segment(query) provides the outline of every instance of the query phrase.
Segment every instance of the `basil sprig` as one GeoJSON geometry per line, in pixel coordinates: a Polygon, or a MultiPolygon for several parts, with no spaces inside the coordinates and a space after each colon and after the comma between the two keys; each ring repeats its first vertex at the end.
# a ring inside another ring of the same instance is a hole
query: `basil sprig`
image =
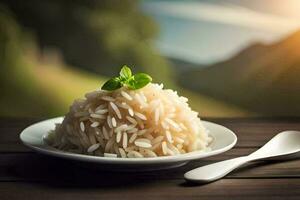
{"type": "Polygon", "coordinates": [[[112,91],[121,88],[122,86],[126,86],[130,89],[135,90],[142,88],[152,81],[152,77],[147,74],[143,73],[139,73],[132,75],[131,69],[125,65],[126,66],[123,66],[119,74],[120,76],[109,79],[107,82],[105,82],[101,89],[104,90],[112,91]]]}

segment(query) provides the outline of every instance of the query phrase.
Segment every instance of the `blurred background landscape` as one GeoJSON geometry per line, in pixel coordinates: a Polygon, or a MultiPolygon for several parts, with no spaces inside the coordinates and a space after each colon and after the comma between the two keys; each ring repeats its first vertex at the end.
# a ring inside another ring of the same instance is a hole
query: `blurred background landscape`
{"type": "Polygon", "coordinates": [[[69,1],[65,0],[0,0],[0,116],[19,117],[50,117],[62,115],[68,111],[68,107],[74,99],[82,97],[86,92],[97,89],[110,77],[117,74],[121,66],[125,64],[131,67],[134,72],[147,72],[154,78],[154,82],[161,82],[168,88],[178,90],[181,95],[188,97],[192,108],[200,112],[200,116],[215,117],[278,116],[300,116],[300,0],[190,0],[186,1],[156,0],[141,1],[133,0],[92,0],[88,1],[78,0],[69,1]]]}

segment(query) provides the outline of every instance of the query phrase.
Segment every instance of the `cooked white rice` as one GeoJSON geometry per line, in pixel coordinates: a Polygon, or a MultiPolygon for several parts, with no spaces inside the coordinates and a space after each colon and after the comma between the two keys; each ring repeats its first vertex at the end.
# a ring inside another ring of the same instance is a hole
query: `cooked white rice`
{"type": "Polygon", "coordinates": [[[178,96],[176,91],[168,89],[163,89],[163,85],[153,84],[149,84],[143,88],[138,90],[130,90],[125,87],[111,92],[101,90],[92,92],[85,95],[85,99],[75,101],[61,124],[57,124],[56,128],[52,133],[51,145],[62,150],[67,151],[98,156],[131,158],[152,157],[174,155],[200,150],[205,151],[209,150],[208,146],[211,140],[206,130],[203,126],[198,116],[198,112],[192,111],[187,102],[187,98],[178,96]]]}

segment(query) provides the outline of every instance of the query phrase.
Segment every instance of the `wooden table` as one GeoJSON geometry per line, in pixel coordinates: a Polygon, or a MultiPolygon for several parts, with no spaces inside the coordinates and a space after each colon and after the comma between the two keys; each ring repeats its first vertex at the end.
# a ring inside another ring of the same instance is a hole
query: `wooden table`
{"type": "Polygon", "coordinates": [[[277,133],[283,130],[300,130],[300,118],[284,119],[207,119],[221,124],[233,130],[238,136],[238,143],[233,149],[225,153],[198,161],[194,161],[183,167],[171,170],[148,172],[126,173],[114,173],[88,169],[69,161],[42,155],[33,152],[19,142],[19,133],[23,128],[39,120],[9,119],[1,118],[0,123],[0,200],[20,199],[24,200],[69,199],[123,199],[139,199],[143,200],[152,199],[180,199],[184,200],[193,199],[270,199],[300,199],[300,160],[291,160],[283,162],[275,161],[262,161],[250,164],[230,174],[224,179],[205,185],[192,185],[186,184],[183,178],[184,172],[198,166],[226,159],[249,154],[265,143],[277,133]]]}

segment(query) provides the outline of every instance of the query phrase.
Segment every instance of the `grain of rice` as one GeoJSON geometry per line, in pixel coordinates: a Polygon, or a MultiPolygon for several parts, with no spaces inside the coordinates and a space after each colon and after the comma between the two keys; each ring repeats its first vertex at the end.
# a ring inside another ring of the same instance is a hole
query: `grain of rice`
{"type": "Polygon", "coordinates": [[[112,102],[116,100],[112,97],[108,96],[104,96],[102,97],[101,98],[101,99],[107,101],[112,102]]]}
{"type": "Polygon", "coordinates": [[[141,97],[144,102],[147,103],[147,99],[143,92],[141,90],[140,95],[141,97]]]}
{"type": "Polygon", "coordinates": [[[127,132],[135,128],[136,124],[130,124],[132,125],[127,125],[127,126],[124,130],[124,131],[128,131],[127,132]]]}
{"type": "Polygon", "coordinates": [[[127,100],[131,101],[133,99],[127,92],[123,91],[121,91],[121,95],[127,99],[127,100]]]}
{"type": "Polygon", "coordinates": [[[169,126],[163,121],[161,121],[161,125],[165,130],[169,130],[169,126]]]}
{"type": "Polygon", "coordinates": [[[104,157],[109,157],[116,158],[117,156],[117,154],[108,153],[104,153],[104,157]]]}
{"type": "Polygon", "coordinates": [[[178,138],[179,137],[184,140],[187,138],[187,135],[183,133],[180,132],[175,134],[178,138]]]}
{"type": "Polygon", "coordinates": [[[155,151],[161,146],[161,142],[157,142],[159,143],[155,143],[150,149],[154,151],[155,151]]]}
{"type": "Polygon", "coordinates": [[[171,156],[176,154],[170,149],[168,147],[166,150],[168,155],[172,155],[171,156]]]}
{"type": "MultiPolygon", "coordinates": [[[[96,107],[95,112],[100,111],[98,110],[102,110],[107,107],[107,105],[105,104],[100,104],[100,105],[96,107]]],[[[105,110],[106,110],[107,109],[105,109],[105,110]]]]}
{"type": "Polygon", "coordinates": [[[145,155],[145,157],[157,157],[156,153],[151,150],[147,149],[144,149],[145,155]]]}
{"type": "Polygon", "coordinates": [[[151,148],[152,146],[150,140],[143,138],[138,138],[140,139],[136,139],[134,142],[135,145],[139,147],[146,148],[151,148]]]}
{"type": "Polygon", "coordinates": [[[139,130],[137,133],[138,136],[140,136],[144,135],[147,131],[147,129],[142,129],[144,130],[139,130]]]}
{"type": "Polygon", "coordinates": [[[100,126],[98,125],[101,123],[98,122],[94,122],[89,126],[94,127],[100,126]]]}
{"type": "Polygon", "coordinates": [[[137,128],[133,128],[127,131],[129,133],[135,133],[139,130],[137,128]]]}
{"type": "Polygon", "coordinates": [[[181,96],[180,99],[181,101],[185,103],[189,101],[188,100],[186,97],[181,96]]]}
{"type": "Polygon", "coordinates": [[[83,122],[80,122],[80,128],[83,133],[85,130],[85,126],[83,122]]]}
{"type": "Polygon", "coordinates": [[[118,133],[117,131],[116,138],[116,142],[119,143],[121,141],[122,133],[120,130],[118,133]]]}
{"type": "Polygon", "coordinates": [[[121,108],[128,110],[130,108],[125,102],[119,103],[116,102],[116,106],[117,105],[121,108]]]}
{"type": "Polygon", "coordinates": [[[131,151],[126,155],[130,158],[143,158],[143,155],[140,153],[136,151],[131,151]]]}
{"type": "Polygon", "coordinates": [[[118,132],[126,130],[126,128],[129,126],[127,124],[123,124],[121,125],[116,128],[115,128],[114,132],[118,132]]]}
{"type": "Polygon", "coordinates": [[[126,119],[133,124],[137,124],[137,121],[133,118],[129,116],[126,116],[126,119]]]}
{"type": "Polygon", "coordinates": [[[144,103],[141,98],[139,94],[137,93],[136,92],[135,96],[134,96],[136,100],[137,100],[140,105],[143,105],[144,103]]]}
{"type": "Polygon", "coordinates": [[[139,108],[144,108],[148,106],[147,104],[143,99],[140,94],[136,93],[135,97],[137,101],[138,101],[140,105],[139,108]]]}
{"type": "Polygon", "coordinates": [[[179,123],[180,127],[184,130],[187,130],[187,128],[183,123],[179,123]]]}
{"type": "Polygon", "coordinates": [[[162,135],[158,136],[151,141],[153,143],[151,144],[155,144],[163,141],[164,137],[165,136],[160,136],[162,135]]]}
{"type": "Polygon", "coordinates": [[[105,139],[108,140],[109,139],[109,135],[106,128],[105,127],[104,125],[102,128],[102,132],[105,139]]]}
{"type": "Polygon", "coordinates": [[[112,148],[114,143],[113,138],[110,138],[106,144],[104,152],[105,151],[106,152],[110,152],[111,148],[112,148]]]}
{"type": "Polygon", "coordinates": [[[146,138],[151,141],[152,140],[155,138],[150,134],[152,133],[148,133],[148,130],[147,133],[143,136],[146,138]]]}
{"type": "Polygon", "coordinates": [[[128,137],[126,132],[124,132],[123,135],[123,140],[122,145],[124,149],[127,148],[128,142],[128,137]]]}
{"type": "Polygon", "coordinates": [[[182,144],[178,144],[175,146],[179,149],[182,149],[183,145],[182,144]]]}
{"type": "Polygon", "coordinates": [[[168,151],[167,149],[167,145],[165,141],[163,141],[161,145],[162,147],[162,151],[164,155],[167,155],[168,151]]]}
{"type": "Polygon", "coordinates": [[[124,149],[127,153],[128,152],[133,151],[139,149],[135,146],[131,146],[124,149]]]}
{"type": "Polygon", "coordinates": [[[171,119],[169,118],[165,118],[165,121],[172,126],[175,130],[180,131],[181,131],[181,130],[178,124],[171,119]]]}
{"type": "Polygon", "coordinates": [[[170,131],[166,131],[165,134],[167,139],[169,143],[173,143],[174,142],[171,134],[170,131]]]}
{"type": "Polygon", "coordinates": [[[172,156],[173,155],[176,154],[174,155],[180,154],[179,150],[172,144],[171,143],[167,143],[168,150],[169,149],[173,152],[172,156]]]}
{"type": "Polygon", "coordinates": [[[95,110],[96,115],[97,114],[101,114],[100,115],[104,114],[108,112],[108,109],[98,109],[100,110],[95,110]]]}
{"type": "Polygon", "coordinates": [[[115,127],[117,126],[117,123],[115,118],[113,117],[112,116],[111,123],[112,121],[112,126],[115,127]]]}
{"type": "Polygon", "coordinates": [[[136,116],[141,119],[143,120],[147,120],[147,117],[143,114],[138,112],[134,112],[135,116],[136,116]]]}
{"type": "Polygon", "coordinates": [[[117,104],[115,104],[112,102],[110,102],[110,105],[111,107],[114,111],[119,119],[122,119],[122,115],[121,115],[120,111],[116,105],[117,104]]]}
{"type": "Polygon", "coordinates": [[[88,153],[94,152],[96,150],[100,147],[100,144],[98,143],[91,145],[87,150],[88,153]]]}
{"type": "Polygon", "coordinates": [[[107,118],[107,123],[110,129],[111,128],[112,129],[113,128],[112,124],[112,120],[110,115],[108,115],[107,118]]]}
{"type": "Polygon", "coordinates": [[[175,138],[174,136],[174,141],[181,144],[182,143],[184,143],[184,139],[181,138],[176,136],[175,138]]]}
{"type": "Polygon", "coordinates": [[[174,113],[169,113],[169,115],[168,113],[166,117],[171,119],[175,117],[177,115],[174,113]]]}
{"type": "Polygon", "coordinates": [[[119,148],[119,152],[122,158],[126,158],[127,157],[126,153],[123,148],[119,148]]]}
{"type": "Polygon", "coordinates": [[[134,112],[132,108],[130,108],[129,107],[128,112],[130,115],[130,116],[134,116],[134,112]]]}
{"type": "Polygon", "coordinates": [[[153,100],[148,104],[150,105],[149,110],[151,112],[153,112],[155,109],[159,107],[160,101],[159,99],[155,99],[157,100],[153,100]]]}
{"type": "Polygon", "coordinates": [[[89,115],[93,118],[101,119],[105,119],[106,117],[104,115],[96,114],[93,113],[89,115]]]}
{"type": "Polygon", "coordinates": [[[93,99],[97,97],[99,93],[96,91],[95,91],[85,94],[85,96],[87,99],[91,98],[89,99],[93,99]]]}
{"type": "Polygon", "coordinates": [[[129,140],[129,143],[133,143],[133,142],[137,137],[137,133],[133,133],[135,134],[132,134],[129,140]]]}

